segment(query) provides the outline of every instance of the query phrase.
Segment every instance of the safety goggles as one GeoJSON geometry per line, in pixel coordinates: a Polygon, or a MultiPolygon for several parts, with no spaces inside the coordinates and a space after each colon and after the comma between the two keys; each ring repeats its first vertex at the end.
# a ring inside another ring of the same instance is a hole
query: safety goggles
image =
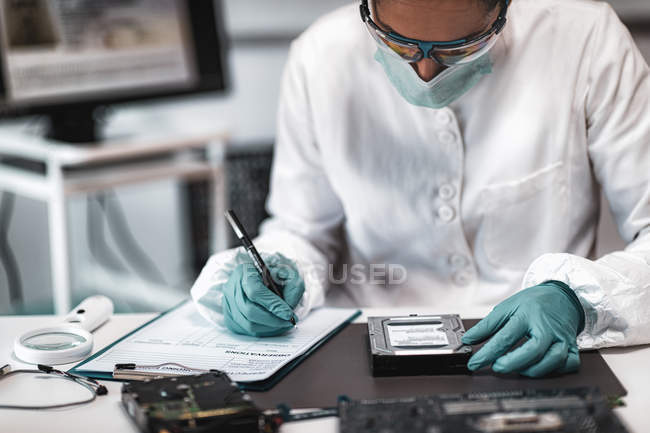
{"type": "Polygon", "coordinates": [[[405,37],[393,32],[387,32],[383,30],[372,20],[367,0],[362,0],[360,7],[361,17],[371,35],[380,46],[386,48],[388,52],[396,55],[406,61],[412,63],[417,62],[426,57],[430,58],[440,65],[448,67],[465,64],[477,59],[485,54],[495,45],[499,34],[506,24],[506,16],[510,0],[505,0],[496,20],[489,30],[475,37],[443,42],[432,42],[422,41],[405,37]]]}

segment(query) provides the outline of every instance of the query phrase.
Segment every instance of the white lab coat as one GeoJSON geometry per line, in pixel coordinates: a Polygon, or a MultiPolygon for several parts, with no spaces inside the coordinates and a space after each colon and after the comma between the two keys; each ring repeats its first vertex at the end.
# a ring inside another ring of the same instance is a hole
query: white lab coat
{"type": "MultiPolygon", "coordinates": [[[[327,300],[361,306],[431,306],[434,312],[453,312],[459,303],[493,306],[523,288],[552,279],[564,281],[576,292],[586,312],[586,327],[577,340],[581,348],[650,343],[650,81],[648,67],[625,28],[608,4],[586,0],[514,0],[499,42],[492,51],[493,72],[447,109],[436,110],[410,105],[398,94],[373,56],[377,47],[361,23],[356,2],[321,18],[293,43],[283,81],[279,111],[277,143],[268,208],[272,216],[263,226],[263,234],[256,242],[262,251],[281,252],[297,261],[306,282],[306,291],[297,313],[301,316],[327,300]],[[594,257],[601,187],[607,197],[627,248],[600,258],[594,257]],[[361,281],[351,277],[351,265],[381,277],[384,264],[397,265],[398,283],[361,281]],[[330,284],[328,264],[348,264],[346,283],[330,284]]],[[[214,271],[234,259],[234,250],[213,255],[192,291],[196,300],[228,274],[214,271]]],[[[214,313],[202,308],[204,315],[214,318],[214,313]]]]}

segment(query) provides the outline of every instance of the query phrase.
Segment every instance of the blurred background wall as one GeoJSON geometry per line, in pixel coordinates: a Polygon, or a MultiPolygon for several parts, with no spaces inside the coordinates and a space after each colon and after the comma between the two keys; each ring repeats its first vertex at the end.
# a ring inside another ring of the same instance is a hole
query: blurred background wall
{"type": "MultiPolygon", "coordinates": [[[[263,149],[272,146],[275,133],[275,117],[281,75],[291,40],[299,34],[317,17],[348,2],[344,0],[307,1],[303,0],[225,0],[226,25],[231,41],[229,56],[230,64],[231,90],[226,97],[197,97],[167,101],[161,104],[125,106],[120,111],[136,111],[142,107],[173,113],[197,121],[215,119],[230,125],[233,145],[238,149],[263,149]]],[[[186,295],[196,275],[187,259],[189,240],[179,227],[183,227],[184,217],[178,186],[171,182],[158,182],[117,191],[133,233],[179,296],[186,295]]],[[[24,198],[18,198],[8,238],[14,248],[19,263],[27,308],[21,311],[32,313],[52,312],[46,209],[44,204],[24,198]]],[[[650,61],[650,0],[612,0],[611,4],[635,31],[634,35],[646,58],[650,61]]],[[[600,254],[623,246],[604,202],[599,249],[600,254]]],[[[69,206],[72,227],[85,227],[86,202],[78,199],[69,206]]],[[[85,230],[76,230],[72,244],[73,258],[87,253],[85,230]]],[[[8,302],[6,279],[0,270],[0,315],[13,311],[8,302]]],[[[148,309],[147,299],[137,304],[118,305],[119,311],[144,311],[148,309]]],[[[85,293],[81,287],[78,298],[85,293]]]]}

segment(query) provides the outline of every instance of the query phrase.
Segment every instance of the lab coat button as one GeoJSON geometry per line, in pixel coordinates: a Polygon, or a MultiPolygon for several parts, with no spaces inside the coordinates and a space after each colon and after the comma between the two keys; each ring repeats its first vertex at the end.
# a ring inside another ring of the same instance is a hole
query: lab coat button
{"type": "Polygon", "coordinates": [[[440,187],[438,192],[440,198],[446,201],[451,199],[454,198],[456,192],[454,186],[450,184],[445,184],[441,186],[440,187]]]}
{"type": "Polygon", "coordinates": [[[451,115],[447,112],[443,110],[443,111],[438,112],[436,116],[436,120],[439,124],[443,125],[447,125],[451,123],[452,119],[451,115]]]}
{"type": "Polygon", "coordinates": [[[452,221],[455,217],[455,212],[453,208],[449,206],[443,206],[439,208],[437,212],[438,216],[442,221],[447,223],[452,221]]]}
{"type": "Polygon", "coordinates": [[[451,265],[453,269],[462,269],[468,266],[469,265],[469,261],[464,255],[458,254],[452,254],[449,260],[451,265]]]}
{"type": "Polygon", "coordinates": [[[472,282],[473,278],[473,274],[470,272],[466,271],[462,271],[455,274],[454,273],[453,279],[455,284],[459,286],[465,286],[469,285],[472,282]]]}
{"type": "Polygon", "coordinates": [[[439,135],[439,137],[440,141],[444,144],[451,144],[455,142],[456,140],[456,136],[453,132],[447,131],[442,131],[439,135]]]}

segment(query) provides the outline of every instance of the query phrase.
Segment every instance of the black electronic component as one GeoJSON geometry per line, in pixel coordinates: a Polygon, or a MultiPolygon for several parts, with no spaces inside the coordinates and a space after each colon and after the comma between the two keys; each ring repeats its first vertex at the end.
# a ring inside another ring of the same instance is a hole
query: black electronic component
{"type": "Polygon", "coordinates": [[[623,433],[628,432],[609,407],[607,402],[595,387],[561,390],[526,390],[486,393],[443,395],[415,398],[354,401],[343,399],[339,400],[340,433],[380,432],[385,433],[459,433],[526,433],[531,432],[578,433],[623,433]]]}
{"type": "Polygon", "coordinates": [[[428,315],[424,316],[412,315],[400,317],[368,317],[368,329],[371,357],[371,367],[373,376],[400,376],[468,373],[467,363],[472,353],[471,347],[461,344],[461,338],[465,331],[459,315],[428,315]]]}
{"type": "Polygon", "coordinates": [[[193,433],[218,431],[222,433],[270,433],[276,430],[255,405],[247,394],[243,393],[225,373],[215,371],[199,375],[154,379],[141,382],[132,382],[124,384],[122,391],[122,402],[127,412],[142,432],[153,433],[193,433]]]}

